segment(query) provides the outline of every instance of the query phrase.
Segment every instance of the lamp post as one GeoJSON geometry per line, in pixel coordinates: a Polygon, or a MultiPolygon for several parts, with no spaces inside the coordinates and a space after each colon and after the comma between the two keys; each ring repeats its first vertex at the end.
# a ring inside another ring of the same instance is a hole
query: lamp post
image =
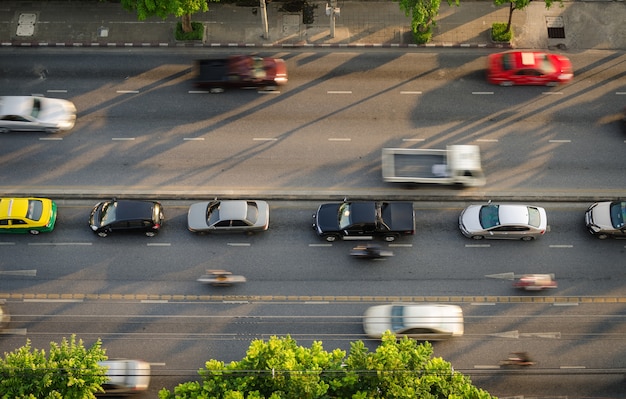
{"type": "Polygon", "coordinates": [[[326,5],[326,15],[329,16],[330,32],[330,37],[333,38],[335,37],[335,23],[336,17],[340,15],[340,9],[337,5],[337,0],[330,0],[330,5],[328,2],[326,5]]]}
{"type": "Polygon", "coordinates": [[[259,0],[260,2],[261,15],[263,28],[263,33],[262,37],[265,39],[269,39],[268,19],[267,16],[266,0],[259,0]]]}

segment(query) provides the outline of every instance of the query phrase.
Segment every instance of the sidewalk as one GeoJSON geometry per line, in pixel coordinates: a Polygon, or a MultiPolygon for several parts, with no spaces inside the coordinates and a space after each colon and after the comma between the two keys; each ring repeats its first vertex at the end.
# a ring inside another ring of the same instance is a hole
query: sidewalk
{"type": "MultiPolygon", "coordinates": [[[[314,2],[314,21],[304,26],[301,14],[278,11],[284,3],[268,2],[268,39],[263,38],[263,29],[259,10],[255,7],[241,7],[229,4],[209,3],[209,12],[194,14],[193,20],[205,24],[205,40],[194,43],[175,42],[174,29],[178,19],[171,17],[165,20],[151,18],[145,21],[137,21],[136,15],[123,9],[119,3],[60,1],[3,1],[0,5],[0,46],[149,47],[196,46],[201,47],[368,47],[417,47],[413,42],[410,29],[410,19],[401,12],[396,1],[345,1],[340,3],[340,15],[336,18],[334,38],[330,36],[330,18],[325,14],[326,2],[314,2]]],[[[554,6],[547,11],[542,2],[532,2],[525,10],[513,12],[515,38],[512,45],[518,48],[580,48],[626,49],[626,33],[622,24],[626,19],[626,3],[612,1],[566,2],[564,7],[554,6]],[[546,20],[559,16],[565,23],[565,39],[548,39],[546,20]]],[[[465,1],[458,7],[442,2],[433,37],[426,47],[503,47],[490,42],[489,34],[492,22],[507,22],[508,6],[497,7],[488,1],[465,1]]]]}

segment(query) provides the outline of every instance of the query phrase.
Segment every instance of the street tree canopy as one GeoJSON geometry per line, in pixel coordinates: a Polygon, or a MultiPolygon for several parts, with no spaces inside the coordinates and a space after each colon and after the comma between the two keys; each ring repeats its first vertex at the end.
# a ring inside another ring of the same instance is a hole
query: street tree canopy
{"type": "MultiPolygon", "coordinates": [[[[515,10],[521,10],[527,7],[532,0],[494,0],[494,4],[498,6],[509,3],[509,14],[506,32],[510,31],[512,20],[512,15],[515,10]]],[[[562,0],[544,0],[546,8],[550,8],[553,4],[553,3],[558,2],[562,5],[562,0]]]]}
{"type": "Polygon", "coordinates": [[[440,358],[433,358],[432,345],[427,342],[420,344],[416,341],[405,337],[398,341],[392,333],[386,332],[375,352],[370,352],[361,341],[352,342],[349,354],[339,348],[327,353],[320,342],[315,340],[310,348],[301,347],[290,337],[272,337],[267,341],[253,340],[244,359],[227,364],[217,360],[210,360],[205,363],[205,368],[199,370],[201,381],[190,381],[177,385],[172,392],[163,388],[159,393],[159,399],[197,399],[204,398],[227,399],[307,399],[322,398],[385,399],[412,399],[416,398],[431,399],[492,399],[489,393],[472,385],[468,377],[454,371],[450,363],[440,358]]]}
{"type": "Polygon", "coordinates": [[[207,0],[121,0],[122,6],[129,11],[136,11],[139,20],[146,20],[148,17],[157,16],[164,19],[171,15],[182,18],[183,31],[187,32],[191,32],[191,15],[200,11],[204,12],[208,11],[207,0]]]}
{"type": "MultiPolygon", "coordinates": [[[[441,0],[398,0],[399,2],[400,9],[405,12],[405,15],[411,17],[411,24],[414,40],[419,44],[423,44],[429,41],[432,35],[432,27],[435,23],[434,19],[438,14],[440,7],[441,0]]],[[[448,0],[448,5],[459,5],[459,0],[448,0]]]]}
{"type": "Polygon", "coordinates": [[[106,359],[105,350],[101,348],[100,339],[89,348],[84,347],[82,340],[76,341],[74,334],[69,341],[64,338],[60,344],[51,342],[48,354],[43,350],[33,349],[29,340],[21,347],[12,352],[4,354],[0,361],[0,398],[5,399],[27,398],[66,399],[80,399],[95,398],[95,392],[103,392],[101,385],[107,381],[106,370],[97,363],[106,359]]]}

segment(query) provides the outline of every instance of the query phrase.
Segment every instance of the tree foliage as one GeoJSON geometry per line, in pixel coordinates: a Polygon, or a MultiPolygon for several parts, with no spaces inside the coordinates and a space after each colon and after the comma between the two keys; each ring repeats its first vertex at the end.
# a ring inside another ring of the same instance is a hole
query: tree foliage
{"type": "Polygon", "coordinates": [[[352,342],[349,354],[339,349],[329,352],[324,350],[321,342],[315,341],[310,348],[301,347],[290,337],[272,337],[267,341],[253,340],[244,359],[227,364],[217,360],[206,361],[205,368],[198,370],[202,381],[190,381],[177,385],[172,392],[164,388],[159,393],[159,399],[197,399],[204,398],[227,399],[283,399],[296,398],[305,399],[328,398],[379,399],[412,399],[416,398],[433,399],[491,399],[491,394],[472,385],[468,377],[454,371],[450,363],[440,358],[433,358],[433,349],[429,342],[421,344],[407,337],[397,341],[393,334],[387,332],[375,352],[370,352],[361,341],[352,342]]]}
{"type": "MultiPolygon", "coordinates": [[[[157,16],[164,19],[171,15],[182,18],[183,28],[185,32],[191,32],[191,15],[200,11],[204,12],[208,11],[207,0],[121,0],[122,6],[129,11],[137,12],[138,19],[143,20],[153,16],[157,16]]],[[[218,0],[210,0],[213,1],[220,1],[218,0]]]]}
{"type": "MultiPolygon", "coordinates": [[[[417,43],[422,44],[428,41],[432,35],[432,27],[435,23],[434,19],[438,14],[440,6],[441,0],[399,0],[400,9],[405,12],[405,15],[411,17],[411,26],[414,37],[417,43]]],[[[459,0],[448,0],[449,5],[459,5],[459,0]]]]}
{"type": "MultiPolygon", "coordinates": [[[[505,32],[509,32],[511,28],[512,19],[512,15],[515,10],[521,10],[525,8],[529,5],[532,0],[494,0],[494,4],[498,6],[509,3],[509,13],[507,27],[505,32]]],[[[562,5],[562,0],[545,0],[546,8],[550,8],[554,2],[558,2],[562,5]]]]}
{"type": "Polygon", "coordinates": [[[101,386],[107,379],[104,367],[99,366],[98,362],[106,359],[105,350],[101,348],[100,339],[88,349],[84,347],[82,340],[77,341],[73,334],[69,341],[64,337],[60,345],[51,341],[48,354],[43,350],[33,349],[29,340],[21,347],[10,353],[5,353],[0,362],[0,395],[2,399],[30,398],[63,399],[72,399],[95,398],[95,392],[102,392],[101,386]]]}

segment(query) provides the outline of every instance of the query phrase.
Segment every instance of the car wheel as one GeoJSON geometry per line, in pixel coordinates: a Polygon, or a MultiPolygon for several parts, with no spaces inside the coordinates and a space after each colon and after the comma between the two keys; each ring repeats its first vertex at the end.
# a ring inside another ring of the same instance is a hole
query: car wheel
{"type": "Polygon", "coordinates": [[[336,242],[339,237],[336,235],[328,235],[324,237],[327,242],[336,242]]]}
{"type": "Polygon", "coordinates": [[[41,232],[37,230],[29,230],[29,233],[32,235],[37,235],[41,232]]]}
{"type": "Polygon", "coordinates": [[[213,87],[215,88],[210,88],[209,92],[215,94],[219,93],[223,93],[224,91],[224,89],[220,87],[213,87]]]}
{"type": "Polygon", "coordinates": [[[4,133],[8,133],[9,131],[9,129],[5,128],[0,128],[0,134],[4,133]]]}
{"type": "Polygon", "coordinates": [[[509,87],[513,86],[513,82],[511,81],[502,81],[501,83],[500,81],[500,86],[505,87],[509,87]]]}
{"type": "Polygon", "coordinates": [[[152,237],[156,236],[157,233],[153,231],[149,231],[145,232],[145,235],[148,237],[152,237]]]}
{"type": "Polygon", "coordinates": [[[471,237],[472,239],[476,240],[480,240],[484,239],[484,236],[476,235],[475,235],[471,237]]]}
{"type": "Polygon", "coordinates": [[[535,238],[531,236],[525,236],[520,239],[523,241],[531,241],[535,238]]]}
{"type": "Polygon", "coordinates": [[[388,242],[392,242],[396,240],[397,238],[397,236],[395,235],[386,235],[384,238],[385,241],[388,242]]]}
{"type": "Polygon", "coordinates": [[[59,132],[59,129],[55,128],[48,128],[43,131],[47,134],[53,134],[59,132]]]}
{"type": "Polygon", "coordinates": [[[548,87],[554,87],[558,85],[558,83],[556,82],[547,82],[546,85],[548,87]]]}
{"type": "Polygon", "coordinates": [[[100,237],[106,237],[108,236],[108,232],[104,231],[100,231],[96,234],[100,237]]]}
{"type": "Polygon", "coordinates": [[[608,238],[608,235],[606,234],[600,234],[596,236],[599,238],[597,239],[599,239],[603,240],[608,238]]]}

